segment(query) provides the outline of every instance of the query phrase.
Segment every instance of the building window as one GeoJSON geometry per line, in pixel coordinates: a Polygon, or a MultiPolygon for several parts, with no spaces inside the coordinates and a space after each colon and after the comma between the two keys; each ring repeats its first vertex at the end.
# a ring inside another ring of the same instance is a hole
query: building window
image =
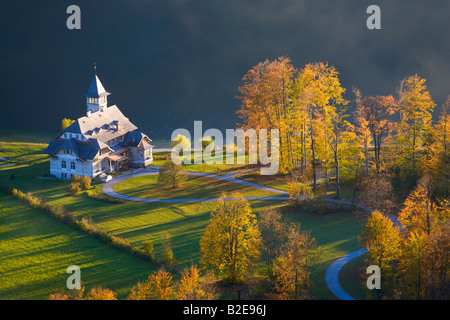
{"type": "Polygon", "coordinates": [[[62,161],[61,166],[61,167],[65,169],[66,167],[66,161],[62,161]]]}
{"type": "Polygon", "coordinates": [[[71,169],[74,170],[76,169],[75,162],[71,162],[71,169]]]}

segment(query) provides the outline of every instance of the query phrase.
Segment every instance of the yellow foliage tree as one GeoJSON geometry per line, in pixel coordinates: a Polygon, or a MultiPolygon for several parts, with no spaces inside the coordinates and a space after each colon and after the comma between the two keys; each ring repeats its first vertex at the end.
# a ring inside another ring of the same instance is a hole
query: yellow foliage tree
{"type": "Polygon", "coordinates": [[[223,276],[225,279],[235,283],[242,281],[252,270],[260,255],[261,237],[256,218],[251,209],[249,202],[243,198],[241,194],[237,193],[233,193],[229,196],[224,193],[217,202],[215,207],[211,214],[210,224],[206,228],[205,232],[200,241],[201,265],[205,268],[209,266],[216,275],[223,276]]]}
{"type": "Polygon", "coordinates": [[[86,295],[85,299],[88,300],[117,300],[116,293],[111,290],[107,288],[95,287],[97,288],[92,288],[86,295]]]}
{"type": "Polygon", "coordinates": [[[303,299],[310,298],[311,274],[311,268],[319,259],[320,249],[317,245],[315,239],[310,237],[310,232],[302,232],[298,226],[292,225],[289,228],[287,243],[281,253],[277,258],[274,264],[274,284],[277,292],[287,299],[303,299]]]}
{"type": "Polygon", "coordinates": [[[128,297],[129,300],[167,300],[171,299],[173,294],[172,281],[172,275],[167,271],[163,268],[162,268],[150,275],[146,281],[140,282],[135,286],[131,289],[131,293],[128,297]]]}
{"type": "Polygon", "coordinates": [[[75,120],[67,119],[69,118],[64,118],[62,121],[62,130],[64,130],[70,126],[71,124],[75,122],[75,120]]]}
{"type": "Polygon", "coordinates": [[[367,250],[366,263],[368,265],[375,265],[379,267],[382,275],[381,280],[381,289],[376,291],[377,297],[378,299],[385,298],[393,298],[395,287],[395,279],[398,271],[395,266],[395,262],[400,258],[401,252],[401,242],[402,240],[400,230],[395,226],[391,220],[378,211],[374,211],[369,218],[361,235],[360,240],[367,250]]]}

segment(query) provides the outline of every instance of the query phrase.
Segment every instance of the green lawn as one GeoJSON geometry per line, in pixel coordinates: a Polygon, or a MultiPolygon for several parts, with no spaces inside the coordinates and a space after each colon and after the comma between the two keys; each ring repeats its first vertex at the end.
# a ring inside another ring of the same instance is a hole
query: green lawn
{"type": "MultiPolygon", "coordinates": [[[[352,251],[359,249],[358,236],[362,231],[362,225],[353,212],[342,209],[330,210],[322,214],[317,213],[309,209],[305,210],[300,207],[292,207],[284,203],[276,203],[274,202],[270,204],[272,208],[279,208],[283,215],[283,219],[300,224],[302,230],[311,230],[311,236],[315,238],[318,244],[322,249],[321,257],[312,274],[314,285],[313,293],[316,299],[337,299],[328,289],[325,280],[325,273],[328,267],[338,258],[352,251]]],[[[266,204],[256,210],[264,210],[267,206],[266,204]]]]}
{"type": "MultiPolygon", "coordinates": [[[[214,163],[210,164],[205,162],[212,161],[213,158],[192,152],[189,163],[183,164],[184,168],[188,171],[195,172],[212,173],[219,174],[228,173],[237,170],[242,170],[254,167],[248,164],[248,156],[239,157],[235,153],[234,160],[232,164],[226,164],[226,153],[222,157],[222,163],[214,163]]],[[[155,153],[153,165],[156,166],[161,166],[167,160],[163,159],[158,159],[162,156],[169,156],[170,152],[162,152],[160,153],[155,153]]],[[[182,159],[181,154],[180,157],[182,159]]]]}
{"type": "Polygon", "coordinates": [[[0,164],[6,165],[10,164],[17,165],[29,164],[38,161],[42,160],[47,158],[48,156],[43,153],[47,145],[43,144],[30,143],[20,142],[6,142],[0,141],[0,157],[8,160],[0,160],[0,164]]]}
{"type": "Polygon", "coordinates": [[[288,191],[287,177],[283,176],[266,176],[253,173],[247,173],[249,174],[238,175],[237,178],[246,181],[262,185],[280,190],[284,191],[288,191]]]}
{"type": "MultiPolygon", "coordinates": [[[[11,255],[9,262],[0,262],[2,273],[9,272],[11,280],[0,284],[0,297],[15,288],[10,298],[46,298],[48,290],[59,287],[61,280],[63,287],[67,278],[64,272],[68,265],[77,263],[67,261],[71,256],[85,259],[78,263],[82,268],[82,277],[87,286],[101,284],[119,292],[123,296],[139,278],[145,277],[149,271],[149,263],[113,249],[47,216],[41,212],[30,209],[15,201],[10,200],[7,205],[2,203],[5,211],[1,226],[5,229],[0,248],[2,259],[11,255]],[[20,282],[18,278],[21,269],[27,270],[33,266],[37,268],[40,261],[55,261],[49,265],[61,274],[57,280],[44,278],[45,268],[40,271],[42,280],[33,279],[20,282]],[[33,222],[29,228],[19,227],[21,222],[27,223],[27,219],[14,220],[17,212],[47,219],[39,226],[33,222]],[[45,256],[44,244],[40,242],[46,239],[51,242],[54,235],[54,247],[54,256],[45,256]],[[34,238],[33,246],[24,251],[27,234],[34,238]],[[89,274],[83,272],[83,266],[89,270],[95,270],[96,275],[89,279],[89,274]],[[23,232],[9,233],[10,228],[20,228],[23,232]],[[27,264],[33,252],[38,252],[31,264],[27,264]],[[123,277],[113,270],[125,270],[123,277]],[[91,241],[96,245],[88,244],[84,245],[82,241],[91,241]],[[116,259],[119,264],[115,267],[111,265],[116,259]],[[115,276],[108,276],[111,271],[115,276]],[[40,237],[39,232],[45,235],[40,237]]],[[[172,246],[178,267],[184,267],[199,261],[199,241],[209,220],[214,203],[140,203],[128,201],[117,204],[92,199],[84,192],[76,197],[70,196],[66,190],[69,181],[39,178],[49,170],[48,160],[45,156],[41,158],[33,158],[21,166],[0,169],[0,183],[11,184],[25,192],[29,192],[46,199],[50,203],[63,206],[79,217],[90,217],[93,222],[107,229],[110,233],[128,239],[139,247],[145,240],[153,240],[155,248],[157,258],[161,250],[160,239],[165,234],[172,236],[172,246]]],[[[276,201],[251,201],[252,208],[257,212],[272,207],[279,207],[285,217],[302,224],[302,229],[311,229],[312,235],[324,249],[322,258],[313,275],[316,284],[314,294],[317,299],[334,297],[325,286],[325,270],[336,258],[359,248],[356,238],[361,230],[361,225],[351,212],[341,212],[322,214],[306,211],[299,208],[293,209],[284,202],[276,201]]],[[[176,191],[173,197],[216,197],[223,191],[239,190],[248,195],[261,195],[266,192],[241,185],[228,183],[221,185],[216,181],[201,179],[190,179],[187,183],[201,183],[197,188],[193,185],[176,191]]],[[[155,183],[156,176],[148,176],[118,185],[125,192],[137,192],[142,195],[154,197],[167,196],[169,189],[148,188],[155,183]],[[137,184],[140,189],[132,190],[137,184]]],[[[0,157],[5,157],[6,154],[20,156],[21,144],[7,144],[3,145],[0,157]]],[[[254,182],[281,189],[285,183],[282,179],[256,178],[254,182]]],[[[36,156],[46,145],[35,145],[33,151],[36,156]]],[[[205,171],[214,172],[214,166],[205,166],[205,171]]],[[[203,165],[191,165],[196,169],[201,171],[203,165]]],[[[101,194],[100,186],[96,186],[95,192],[101,194]]],[[[229,169],[221,168],[225,172],[229,169]]]]}
{"type": "Polygon", "coordinates": [[[0,193],[0,299],[47,299],[50,293],[58,292],[65,289],[68,276],[65,272],[68,265],[78,265],[81,269],[81,280],[87,291],[94,286],[108,287],[117,292],[119,297],[124,298],[129,294],[129,289],[140,280],[146,278],[152,271],[151,264],[122,251],[111,247],[92,237],[60,222],[52,218],[42,211],[31,208],[17,200],[0,193]]]}
{"type": "Polygon", "coordinates": [[[281,196],[279,194],[227,181],[212,178],[187,175],[187,180],[176,188],[169,186],[164,186],[158,183],[158,175],[147,175],[129,179],[115,185],[114,190],[119,193],[130,196],[142,198],[167,199],[198,199],[215,198],[220,197],[223,192],[231,193],[232,192],[240,192],[243,196],[248,197],[281,196]]]}

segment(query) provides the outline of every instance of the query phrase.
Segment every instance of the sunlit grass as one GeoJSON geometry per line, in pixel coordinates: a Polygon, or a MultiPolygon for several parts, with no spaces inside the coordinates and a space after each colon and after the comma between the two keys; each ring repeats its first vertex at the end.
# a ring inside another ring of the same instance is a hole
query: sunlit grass
{"type": "Polygon", "coordinates": [[[245,197],[280,196],[278,194],[248,186],[235,183],[223,180],[205,177],[200,177],[187,175],[187,180],[174,189],[172,186],[165,186],[158,183],[158,175],[147,175],[129,179],[115,185],[114,190],[119,193],[130,196],[142,198],[165,199],[199,199],[216,198],[220,197],[223,192],[229,193],[234,192],[239,192],[245,197]]]}
{"type": "Polygon", "coordinates": [[[69,275],[64,272],[69,265],[78,265],[81,269],[81,276],[82,284],[88,289],[94,286],[104,286],[113,289],[123,298],[127,296],[132,285],[152,272],[151,264],[112,247],[94,238],[60,222],[50,217],[43,211],[31,208],[22,203],[3,194],[0,195],[0,299],[47,299],[49,294],[66,289],[66,280],[69,275]]]}
{"type": "MultiPolygon", "coordinates": [[[[93,270],[93,277],[81,278],[88,284],[98,284],[118,291],[123,295],[136,282],[134,277],[145,277],[149,263],[109,247],[40,212],[10,201],[0,203],[8,213],[1,218],[2,226],[0,253],[7,257],[4,263],[0,262],[1,270],[8,273],[11,280],[4,285],[0,282],[0,297],[4,295],[9,298],[45,298],[49,289],[54,290],[60,283],[65,284],[67,263],[66,259],[79,256],[86,271],[93,270]],[[47,261],[51,271],[39,269],[37,278],[32,278],[33,266],[38,267],[40,261],[47,261]],[[45,244],[52,248],[62,248],[53,255],[44,255],[45,244]],[[43,220],[38,224],[32,223],[21,215],[26,214],[43,220]],[[120,262],[117,267],[125,276],[115,273],[110,264],[116,259],[120,262]],[[19,274],[22,269],[30,277],[20,281],[19,274]],[[40,241],[46,238],[51,239],[54,235],[54,246],[40,241]],[[47,272],[58,274],[58,278],[45,279],[47,272]],[[43,229],[36,237],[33,228],[43,229]],[[11,236],[11,229],[17,237],[11,236]],[[81,243],[73,245],[77,240],[81,243]],[[109,272],[113,272],[110,279],[109,272]]],[[[112,234],[128,239],[134,244],[141,246],[144,241],[152,240],[157,258],[161,251],[160,239],[167,233],[172,237],[172,246],[178,267],[182,268],[199,261],[199,241],[210,218],[210,214],[215,204],[211,202],[170,204],[166,203],[140,203],[129,201],[121,203],[112,203],[89,198],[84,190],[78,197],[70,196],[66,190],[69,182],[56,179],[45,179],[39,178],[50,169],[48,160],[44,158],[37,161],[31,161],[28,165],[0,169],[0,183],[13,185],[24,192],[31,192],[53,204],[63,206],[78,217],[90,217],[93,222],[106,229],[112,234]]],[[[314,294],[316,298],[335,298],[325,285],[325,270],[337,258],[359,248],[356,238],[361,230],[361,225],[351,212],[341,212],[322,214],[289,207],[286,202],[274,201],[252,201],[251,206],[257,213],[270,207],[279,207],[285,216],[302,225],[302,229],[309,230],[323,248],[323,255],[313,274],[315,285],[314,294]]],[[[166,187],[156,192],[156,176],[147,176],[140,179],[123,182],[130,192],[137,192],[146,197],[200,197],[209,198],[219,196],[224,187],[228,191],[241,191],[247,196],[256,196],[267,195],[264,191],[229,182],[219,187],[218,181],[209,179],[190,179],[191,188],[172,190],[166,187]]],[[[242,179],[282,190],[287,190],[286,180],[282,177],[271,177],[255,175],[242,176],[242,179]]],[[[213,173],[217,173],[213,166],[202,164],[185,165],[188,171],[209,170],[213,173]]],[[[20,144],[5,144],[2,152],[20,156],[20,144]]],[[[101,186],[96,186],[94,192],[102,197],[109,198],[101,192],[101,186]]],[[[44,145],[35,145],[36,150],[43,150],[44,145]]],[[[242,165],[234,169],[240,170],[247,167],[242,165]]],[[[232,172],[223,169],[222,173],[232,172]]]]}

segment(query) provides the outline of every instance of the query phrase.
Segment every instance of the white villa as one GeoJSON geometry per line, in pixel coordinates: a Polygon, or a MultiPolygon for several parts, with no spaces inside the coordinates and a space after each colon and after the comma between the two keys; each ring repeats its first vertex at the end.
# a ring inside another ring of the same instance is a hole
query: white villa
{"type": "Polygon", "coordinates": [[[110,93],[105,90],[96,73],[86,94],[87,114],[78,119],[53,140],[49,144],[45,152],[50,155],[50,174],[58,178],[69,179],[74,175],[82,176],[86,175],[93,178],[114,172],[127,167],[145,167],[153,162],[151,139],[146,135],[138,131],[136,126],[125,117],[116,105],[108,106],[107,98],[110,93]]]}

